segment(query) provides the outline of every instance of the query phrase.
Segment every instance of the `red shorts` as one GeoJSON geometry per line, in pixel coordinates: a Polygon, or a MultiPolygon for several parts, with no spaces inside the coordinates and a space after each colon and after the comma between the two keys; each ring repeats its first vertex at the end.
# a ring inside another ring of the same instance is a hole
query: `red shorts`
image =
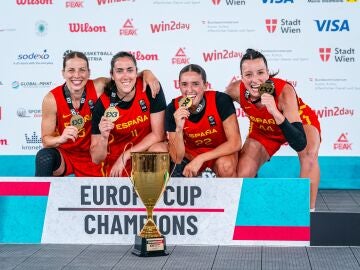
{"type": "MultiPolygon", "coordinates": [[[[288,141],[285,138],[285,137],[277,139],[267,137],[266,134],[257,132],[255,131],[256,132],[251,132],[248,136],[248,137],[258,141],[258,142],[262,144],[268,153],[271,158],[280,148],[281,146],[282,145],[288,141]]],[[[318,131],[321,138],[321,130],[319,121],[314,111],[308,106],[304,104],[300,106],[299,111],[300,117],[302,121],[303,125],[309,125],[314,126],[318,131]]]]}
{"type": "Polygon", "coordinates": [[[69,152],[63,149],[58,149],[63,157],[64,158],[65,166],[66,166],[64,174],[65,176],[68,175],[73,174],[77,177],[99,177],[103,176],[101,172],[101,165],[98,165],[92,162],[90,154],[89,152],[89,155],[80,155],[77,153],[69,152]]]}

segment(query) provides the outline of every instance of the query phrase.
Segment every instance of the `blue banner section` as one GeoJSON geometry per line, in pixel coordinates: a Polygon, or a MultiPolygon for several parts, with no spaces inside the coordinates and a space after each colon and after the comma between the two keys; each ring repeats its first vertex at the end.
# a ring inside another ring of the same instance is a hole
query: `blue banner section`
{"type": "Polygon", "coordinates": [[[41,241],[46,209],[48,197],[46,196],[0,196],[0,243],[40,243],[41,241]]]}
{"type": "Polygon", "coordinates": [[[236,226],[310,226],[309,203],[310,198],[309,195],[310,184],[309,179],[277,178],[246,178],[243,182],[236,221],[236,226]]]}
{"type": "MultiPolygon", "coordinates": [[[[319,157],[321,173],[320,189],[360,189],[360,157],[355,156],[351,157],[329,156],[319,157]]],[[[298,158],[297,156],[275,156],[260,169],[258,176],[262,178],[272,177],[273,178],[298,178],[300,169],[298,158]]],[[[0,155],[0,176],[16,176],[20,177],[25,176],[34,176],[35,172],[35,156],[29,155],[24,155],[20,156],[16,155],[0,155]],[[19,164],[21,164],[21,169],[19,169],[19,164]]]]}

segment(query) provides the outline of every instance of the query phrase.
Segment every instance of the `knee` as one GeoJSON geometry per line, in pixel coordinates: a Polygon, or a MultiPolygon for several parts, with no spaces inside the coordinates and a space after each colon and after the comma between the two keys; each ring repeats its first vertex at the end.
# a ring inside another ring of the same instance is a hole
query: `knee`
{"type": "Polygon", "coordinates": [[[35,159],[36,166],[36,170],[35,175],[38,176],[52,176],[54,171],[60,167],[61,163],[61,156],[59,151],[55,148],[41,148],[37,153],[35,159]]]}
{"type": "Polygon", "coordinates": [[[235,177],[236,175],[236,167],[232,162],[228,161],[223,161],[225,162],[220,162],[220,164],[218,164],[216,169],[218,178],[219,177],[235,177]]]}
{"type": "Polygon", "coordinates": [[[300,163],[304,166],[313,167],[318,161],[318,151],[315,150],[310,148],[311,149],[306,149],[299,155],[300,161],[300,163]]]}

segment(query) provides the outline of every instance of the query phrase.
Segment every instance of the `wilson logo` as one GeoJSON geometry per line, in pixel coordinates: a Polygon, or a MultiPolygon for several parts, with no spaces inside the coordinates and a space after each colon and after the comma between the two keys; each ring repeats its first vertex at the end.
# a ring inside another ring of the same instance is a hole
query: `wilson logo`
{"type": "Polygon", "coordinates": [[[19,5],[52,5],[53,3],[53,1],[51,0],[16,0],[16,4],[19,5]]]}
{"type": "Polygon", "coordinates": [[[333,20],[314,20],[316,24],[316,26],[319,32],[335,32],[350,31],[350,28],[348,20],[342,20],[337,19],[333,20]]]}
{"type": "Polygon", "coordinates": [[[69,28],[70,32],[107,32],[105,26],[92,26],[88,23],[69,23],[69,28]]]}

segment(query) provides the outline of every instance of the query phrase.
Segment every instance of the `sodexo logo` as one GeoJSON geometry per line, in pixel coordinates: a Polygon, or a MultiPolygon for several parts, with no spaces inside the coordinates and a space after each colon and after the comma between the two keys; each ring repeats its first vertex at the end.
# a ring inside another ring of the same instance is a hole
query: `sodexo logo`
{"type": "Polygon", "coordinates": [[[34,52],[30,53],[18,54],[17,59],[18,60],[48,60],[50,57],[49,53],[48,55],[46,48],[42,53],[36,53],[34,52]]]}
{"type": "Polygon", "coordinates": [[[350,31],[349,21],[345,19],[346,20],[334,19],[326,19],[322,20],[314,20],[318,31],[321,32],[335,32],[350,31]]]}

